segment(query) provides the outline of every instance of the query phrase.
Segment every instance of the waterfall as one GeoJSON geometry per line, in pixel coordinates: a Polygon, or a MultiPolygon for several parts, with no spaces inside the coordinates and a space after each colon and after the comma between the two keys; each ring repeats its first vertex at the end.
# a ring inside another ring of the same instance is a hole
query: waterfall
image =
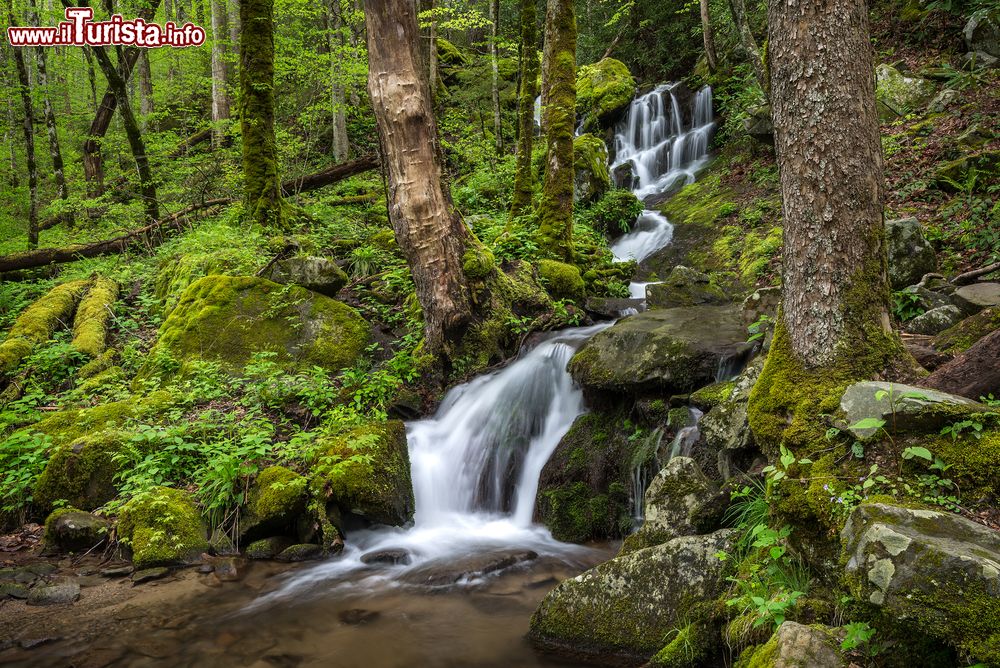
{"type": "Polygon", "coordinates": [[[699,440],[700,436],[699,423],[703,413],[695,408],[689,406],[689,413],[693,424],[682,428],[678,430],[672,442],[664,462],[665,465],[671,459],[678,456],[690,456],[692,447],[699,440]]]}

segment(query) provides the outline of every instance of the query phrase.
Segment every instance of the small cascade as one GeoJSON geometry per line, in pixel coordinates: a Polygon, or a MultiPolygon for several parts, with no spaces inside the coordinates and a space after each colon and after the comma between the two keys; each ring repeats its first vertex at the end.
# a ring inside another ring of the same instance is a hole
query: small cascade
{"type": "Polygon", "coordinates": [[[721,357],[715,374],[715,382],[719,382],[731,380],[739,376],[756,353],[760,345],[751,345],[740,351],[721,357]]]}
{"type": "Polygon", "coordinates": [[[535,98],[534,105],[534,123],[536,128],[541,129],[542,103],[540,95],[535,98]]]}
{"type": "Polygon", "coordinates": [[[692,424],[678,430],[671,444],[664,463],[678,456],[690,456],[693,447],[700,437],[699,423],[703,413],[699,410],[689,406],[689,412],[692,424]]]}
{"type": "Polygon", "coordinates": [[[644,519],[644,494],[650,483],[660,469],[660,459],[658,455],[663,440],[663,432],[662,428],[655,428],[636,448],[632,459],[630,496],[632,504],[632,513],[633,527],[638,528],[644,519]]]}

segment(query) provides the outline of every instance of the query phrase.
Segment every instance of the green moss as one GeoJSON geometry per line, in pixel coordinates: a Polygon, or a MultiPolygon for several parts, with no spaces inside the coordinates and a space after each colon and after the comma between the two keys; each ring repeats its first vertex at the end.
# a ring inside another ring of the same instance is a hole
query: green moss
{"type": "Polygon", "coordinates": [[[27,429],[33,432],[38,432],[48,435],[56,448],[66,445],[77,439],[97,432],[119,428],[133,420],[148,419],[164,412],[176,404],[177,399],[167,391],[160,391],[141,398],[103,404],[85,409],[75,409],[56,412],[27,429]]]}
{"type": "Polygon", "coordinates": [[[746,648],[740,655],[738,660],[735,665],[735,668],[774,668],[778,655],[778,651],[777,636],[773,636],[766,644],[746,648]]]}
{"type": "Polygon", "coordinates": [[[605,194],[587,211],[587,215],[594,229],[612,238],[628,231],[635,223],[637,218],[643,211],[644,205],[631,191],[619,188],[611,190],[605,194]]]}
{"type": "Polygon", "coordinates": [[[463,270],[467,277],[475,279],[483,279],[490,275],[497,267],[495,257],[491,251],[484,246],[477,244],[470,244],[467,248],[463,257],[463,270]]]}
{"type": "Polygon", "coordinates": [[[581,134],[574,139],[575,198],[579,202],[592,202],[611,189],[611,179],[608,166],[608,150],[603,140],[591,134],[581,134]]]}
{"type": "Polygon", "coordinates": [[[83,381],[100,375],[113,367],[116,356],[116,351],[112,349],[108,349],[88,362],[77,371],[77,381],[83,381]]]}
{"type": "Polygon", "coordinates": [[[946,436],[939,436],[922,444],[951,467],[946,476],[958,483],[964,503],[977,502],[991,497],[995,499],[1000,496],[1000,429],[995,428],[984,431],[980,439],[967,435],[956,439],[946,436]]]}
{"type": "Polygon", "coordinates": [[[596,63],[580,67],[577,73],[577,95],[576,106],[577,112],[581,117],[587,116],[586,124],[589,131],[604,127],[615,121],[631,102],[635,93],[635,81],[625,64],[612,58],[605,58],[596,63]]]}
{"type": "Polygon", "coordinates": [[[537,265],[538,273],[542,283],[553,297],[559,299],[563,298],[576,300],[584,298],[585,286],[579,270],[576,266],[552,260],[540,260],[537,265]]]}
{"type": "Polygon", "coordinates": [[[118,296],[118,284],[113,280],[98,276],[80,302],[73,325],[74,336],[72,342],[73,347],[81,353],[91,358],[96,358],[104,352],[107,346],[108,326],[113,314],[113,308],[118,296]]]}
{"type": "Polygon", "coordinates": [[[617,533],[619,521],[615,507],[627,499],[622,487],[615,495],[596,493],[584,482],[575,482],[544,491],[541,500],[545,507],[545,522],[554,537],[558,540],[566,542],[583,543],[598,535],[612,535],[617,533]]]}
{"type": "Polygon", "coordinates": [[[279,524],[291,521],[304,510],[307,479],[283,466],[271,466],[260,472],[255,480],[247,497],[247,509],[256,523],[279,524]]]}
{"type": "MultiPolygon", "coordinates": [[[[276,361],[290,368],[318,366],[333,371],[352,365],[362,353],[369,340],[370,332],[367,324],[354,309],[340,302],[295,286],[283,286],[260,278],[213,275],[198,280],[187,289],[160,329],[158,342],[151,353],[152,358],[165,354],[184,363],[194,360],[218,361],[227,369],[239,372],[256,352],[269,351],[277,354],[276,361]]],[[[153,373],[152,367],[147,366],[143,374],[153,373]]]]}
{"type": "Polygon", "coordinates": [[[677,630],[669,644],[652,657],[647,665],[651,668],[695,668],[704,664],[704,660],[711,654],[713,639],[711,629],[700,623],[690,623],[677,630]]]}
{"type": "Polygon", "coordinates": [[[964,319],[952,327],[937,335],[933,341],[934,348],[944,353],[956,355],[965,351],[985,336],[1000,328],[1000,306],[986,309],[973,316],[964,319]]]}
{"type": "Polygon", "coordinates": [[[518,136],[516,156],[516,168],[510,215],[513,219],[530,211],[534,194],[535,172],[532,168],[532,157],[534,149],[535,122],[534,117],[535,99],[539,92],[538,77],[540,66],[537,48],[537,2],[533,0],[520,0],[521,55],[520,62],[520,84],[518,94],[518,136]]]}
{"type": "Polygon", "coordinates": [[[54,332],[67,324],[83,292],[90,283],[86,279],[58,285],[26,309],[16,320],[8,333],[6,340],[0,346],[0,378],[11,375],[36,346],[49,340],[54,332]]]}
{"type": "Polygon", "coordinates": [[[116,431],[104,431],[85,435],[54,451],[33,490],[33,500],[43,510],[51,509],[56,501],[63,500],[80,509],[93,510],[113,499],[117,494],[114,477],[118,469],[113,457],[122,451],[129,435],[116,431]]]}
{"type": "Polygon", "coordinates": [[[468,60],[464,54],[451,42],[444,38],[436,37],[435,42],[438,60],[443,66],[452,67],[457,67],[468,64],[468,60]]]}
{"type": "Polygon", "coordinates": [[[188,563],[198,558],[201,552],[209,548],[205,529],[197,508],[189,494],[173,488],[159,487],[135,496],[121,509],[117,530],[119,539],[131,549],[133,563],[137,569],[155,566],[188,563]]]}
{"type": "Polygon", "coordinates": [[[693,405],[704,411],[711,409],[729,398],[735,388],[735,381],[722,381],[704,387],[693,392],[690,396],[689,401],[693,405]]]}

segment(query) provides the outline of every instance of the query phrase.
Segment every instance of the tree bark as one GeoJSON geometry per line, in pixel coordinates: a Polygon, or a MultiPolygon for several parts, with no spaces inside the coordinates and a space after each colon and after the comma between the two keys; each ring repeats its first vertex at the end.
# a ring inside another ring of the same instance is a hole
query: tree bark
{"type": "Polygon", "coordinates": [[[502,155],[503,151],[502,123],[499,90],[498,53],[499,23],[499,0],[490,0],[490,11],[491,31],[490,50],[492,77],[492,98],[496,155],[502,155]]]}
{"type": "Polygon", "coordinates": [[[760,53],[759,47],[750,28],[746,11],[745,0],[728,0],[733,21],[739,35],[741,47],[753,70],[754,75],[766,98],[769,98],[770,85],[767,79],[766,69],[760,53]]]}
{"type": "Polygon", "coordinates": [[[1000,329],[981,339],[965,352],[937,369],[932,374],[921,381],[921,385],[934,389],[966,397],[978,401],[981,397],[991,394],[1000,397],[1000,366],[997,362],[1000,358],[1000,329]]]}
{"type": "MultiPolygon", "coordinates": [[[[10,184],[13,188],[18,188],[20,184],[18,174],[17,159],[14,140],[16,122],[15,103],[13,95],[8,95],[6,106],[7,119],[6,134],[5,138],[8,148],[10,170],[9,174],[10,184]]],[[[7,65],[7,59],[8,49],[0,49],[0,56],[2,56],[2,70],[4,77],[4,85],[8,84],[7,77],[8,70],[7,65]]],[[[8,88],[13,89],[16,84],[10,83],[8,88]]]]}
{"type": "MultiPolygon", "coordinates": [[[[57,189],[57,198],[65,200],[69,195],[65,176],[64,165],[58,137],[57,125],[48,83],[47,62],[47,55],[45,47],[36,47],[36,64],[38,72],[38,83],[42,93],[43,109],[53,173],[57,189]]],[[[37,10],[35,0],[30,2],[32,21],[35,25],[39,25],[37,10]]]]}
{"type": "Polygon", "coordinates": [[[148,49],[141,49],[139,54],[138,65],[139,94],[140,102],[140,114],[144,118],[143,127],[145,127],[145,118],[154,112],[153,88],[148,49]]]}
{"type": "Polygon", "coordinates": [[[368,88],[374,110],[388,178],[389,215],[397,241],[407,258],[424,316],[427,349],[447,360],[447,347],[462,336],[471,318],[471,307],[463,266],[463,256],[469,232],[456,214],[450,196],[442,186],[442,165],[430,86],[424,77],[418,43],[419,33],[413,0],[364,0],[369,58],[368,88]]]}
{"type": "Polygon", "coordinates": [[[87,66],[88,78],[90,86],[91,100],[91,110],[96,114],[98,110],[98,106],[96,92],[96,74],[93,62],[93,57],[88,45],[81,48],[87,66]]]}
{"type": "Polygon", "coordinates": [[[328,34],[327,47],[330,58],[330,75],[332,128],[331,151],[335,162],[342,162],[348,158],[350,148],[347,127],[343,58],[342,51],[346,45],[345,30],[340,0],[328,0],[328,34]]]}
{"type": "Polygon", "coordinates": [[[771,0],[769,8],[769,48],[775,140],[783,198],[784,238],[783,322],[793,354],[806,368],[831,364],[846,345],[859,345],[870,328],[890,333],[886,248],[883,220],[883,167],[875,103],[873,70],[866,1],[862,0],[832,0],[823,4],[798,0],[771,0]]]}
{"type": "Polygon", "coordinates": [[[700,14],[705,52],[708,65],[710,71],[715,72],[718,68],[716,51],[715,50],[713,31],[711,21],[709,0],[700,0],[700,14]]]}
{"type": "MultiPolygon", "coordinates": [[[[19,89],[24,117],[22,126],[25,143],[26,164],[28,175],[29,199],[28,242],[30,247],[34,248],[38,246],[37,183],[38,179],[35,153],[34,138],[33,108],[30,87],[30,81],[22,50],[18,48],[12,48],[13,55],[18,77],[19,89]]],[[[16,25],[12,11],[9,15],[10,26],[16,25]]]]}
{"type": "Polygon", "coordinates": [[[211,56],[212,88],[212,102],[213,146],[221,146],[224,140],[225,132],[221,122],[230,117],[230,106],[227,87],[228,79],[226,57],[226,46],[229,38],[228,27],[228,18],[225,5],[225,0],[210,0],[212,37],[211,56]]]}
{"type": "Polygon", "coordinates": [[[573,256],[572,226],[573,222],[574,155],[573,147],[575,124],[576,88],[576,50],[577,30],[573,0],[548,0],[546,16],[544,62],[545,76],[543,84],[543,123],[547,138],[547,150],[543,189],[539,209],[539,245],[546,254],[564,261],[571,261],[573,256]]]}
{"type": "Polygon", "coordinates": [[[514,189],[510,214],[512,218],[524,214],[530,209],[534,192],[534,173],[531,165],[535,129],[534,116],[535,99],[538,95],[538,82],[539,66],[537,44],[537,0],[520,0],[520,12],[521,44],[520,53],[520,87],[518,99],[518,138],[514,189]]]}

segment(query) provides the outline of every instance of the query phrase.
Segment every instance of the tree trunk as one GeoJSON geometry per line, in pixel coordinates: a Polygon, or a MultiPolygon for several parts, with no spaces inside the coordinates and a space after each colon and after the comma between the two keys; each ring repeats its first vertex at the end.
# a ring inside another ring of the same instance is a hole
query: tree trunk
{"type": "Polygon", "coordinates": [[[286,222],[282,207],[274,122],[274,47],[273,0],[240,0],[241,37],[240,100],[240,114],[243,148],[243,167],[245,183],[245,212],[251,222],[264,227],[283,227],[286,222]]]}
{"type": "MultiPolygon", "coordinates": [[[[240,57],[240,36],[242,32],[241,28],[240,17],[239,0],[222,0],[227,3],[226,5],[228,12],[228,27],[230,35],[230,46],[234,55],[240,57]]],[[[233,73],[230,73],[231,78],[233,73]]]]}
{"type": "Polygon", "coordinates": [[[890,333],[886,248],[883,220],[883,167],[875,102],[873,70],[866,1],[840,0],[815,4],[798,0],[771,0],[769,10],[769,48],[775,140],[783,196],[784,232],[783,320],[793,354],[808,368],[831,364],[849,340],[857,343],[871,326],[890,333]]]}
{"type": "Polygon", "coordinates": [[[490,0],[491,37],[490,44],[490,51],[492,75],[492,96],[495,143],[497,155],[502,155],[503,151],[502,123],[499,90],[498,55],[499,23],[499,0],[490,0]]]}
{"type": "Polygon", "coordinates": [[[211,23],[212,35],[211,58],[212,84],[212,103],[213,145],[217,147],[223,143],[225,132],[221,122],[228,119],[230,114],[230,106],[227,87],[226,45],[229,37],[228,28],[228,18],[225,5],[225,0],[211,0],[211,23]]]}
{"type": "MultiPolygon", "coordinates": [[[[13,95],[8,95],[7,98],[6,108],[7,120],[5,140],[8,147],[10,171],[9,176],[10,185],[14,188],[19,188],[20,182],[18,177],[19,171],[17,165],[17,157],[14,142],[16,120],[15,103],[13,95]]],[[[8,90],[13,90],[16,84],[9,83],[7,79],[8,70],[7,63],[8,49],[0,49],[0,65],[2,65],[3,83],[8,86],[8,90]]]]}
{"type": "Polygon", "coordinates": [[[138,65],[139,94],[140,102],[140,113],[143,118],[143,125],[145,128],[146,118],[154,112],[153,88],[148,49],[141,49],[139,54],[138,65]]]}
{"type": "Polygon", "coordinates": [[[463,256],[469,232],[456,214],[449,195],[442,185],[441,156],[430,88],[424,77],[418,43],[419,34],[413,0],[365,0],[369,65],[368,88],[374,110],[388,178],[389,215],[397,241],[407,258],[424,316],[426,345],[429,351],[447,358],[448,343],[459,340],[470,321],[471,313],[467,284],[463,271],[463,256]]]}
{"type": "Polygon", "coordinates": [[[977,401],[990,393],[1000,397],[1000,366],[997,362],[1000,358],[1000,329],[981,339],[964,353],[940,367],[929,376],[921,381],[921,385],[938,390],[966,397],[977,401]]]}
{"type": "Polygon", "coordinates": [[[82,52],[87,66],[88,78],[90,86],[91,100],[91,110],[96,114],[98,110],[98,106],[96,92],[96,74],[93,62],[93,57],[89,46],[82,46],[82,52]]]}
{"type": "MultiPolygon", "coordinates": [[[[38,244],[37,185],[38,178],[35,154],[34,139],[33,109],[28,71],[21,48],[12,48],[13,55],[18,77],[20,95],[22,103],[24,117],[23,122],[23,131],[25,143],[26,164],[28,175],[29,197],[28,242],[30,247],[35,248],[38,244]]],[[[16,25],[12,11],[9,15],[10,26],[16,25]]]]}
{"type": "Polygon", "coordinates": [[[765,65],[762,59],[758,45],[750,28],[746,11],[745,0],[729,0],[729,4],[733,21],[739,35],[741,47],[753,70],[754,75],[766,98],[769,98],[770,86],[767,77],[765,65]]]}
{"type": "MultiPolygon", "coordinates": [[[[69,195],[65,177],[64,166],[58,136],[57,125],[49,88],[47,66],[47,55],[45,47],[37,47],[36,52],[36,64],[38,72],[38,85],[42,92],[43,109],[53,173],[57,189],[57,198],[65,200],[69,195]]],[[[35,0],[31,0],[30,5],[31,20],[34,25],[40,25],[35,0]]]]}
{"type": "Polygon", "coordinates": [[[336,162],[342,162],[349,157],[349,141],[347,129],[346,108],[344,85],[345,74],[343,66],[344,59],[343,52],[346,42],[340,0],[330,0],[328,5],[329,15],[329,26],[327,46],[330,57],[330,72],[332,129],[331,152],[336,162]]]}
{"type": "Polygon", "coordinates": [[[576,88],[576,45],[577,33],[574,0],[548,0],[545,29],[545,50],[544,57],[545,79],[543,83],[543,122],[547,135],[547,150],[543,189],[539,209],[539,239],[542,250],[550,256],[569,262],[573,257],[572,227],[573,223],[574,156],[573,146],[575,123],[576,88]]]}
{"type": "Polygon", "coordinates": [[[715,49],[713,31],[711,23],[709,0],[700,0],[700,13],[704,46],[709,70],[714,73],[717,69],[717,57],[715,49]]]}
{"type": "Polygon", "coordinates": [[[511,210],[512,218],[526,213],[531,207],[534,189],[534,174],[531,163],[535,128],[534,117],[535,100],[537,96],[539,66],[537,44],[537,0],[521,0],[520,7],[521,12],[520,87],[518,99],[518,138],[515,179],[511,210]]]}

